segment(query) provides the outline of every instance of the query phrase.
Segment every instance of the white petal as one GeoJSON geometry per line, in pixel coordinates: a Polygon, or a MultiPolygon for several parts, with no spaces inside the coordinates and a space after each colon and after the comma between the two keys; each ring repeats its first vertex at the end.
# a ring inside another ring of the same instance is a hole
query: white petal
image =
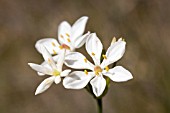
{"type": "Polygon", "coordinates": [[[41,47],[39,46],[44,45],[47,50],[48,50],[50,54],[58,54],[60,52],[59,45],[56,39],[52,38],[43,38],[45,39],[41,39],[36,42],[35,46],[38,51],[38,52],[43,53],[41,51],[41,47]]]}
{"type": "MultiPolygon", "coordinates": [[[[50,70],[51,70],[51,66],[48,64],[49,63],[45,61],[40,65],[47,68],[50,70]]],[[[58,56],[60,55],[55,55],[54,57],[53,55],[53,59],[56,63],[58,60],[58,56]]],[[[39,76],[41,76],[45,75],[45,74],[38,72],[37,72],[39,76]]]]}
{"type": "Polygon", "coordinates": [[[56,55],[52,57],[55,62],[57,62],[59,57],[59,55],[56,55]]]}
{"type": "Polygon", "coordinates": [[[36,73],[40,76],[44,76],[45,74],[38,72],[36,73]]]}
{"type": "Polygon", "coordinates": [[[87,16],[84,16],[82,17],[75,22],[72,27],[71,32],[72,32],[71,37],[71,41],[72,39],[74,43],[76,39],[77,41],[77,37],[78,39],[84,32],[88,18],[87,16]]]}
{"type": "Polygon", "coordinates": [[[122,82],[127,81],[133,78],[132,74],[127,70],[121,66],[117,66],[113,68],[108,71],[109,72],[103,73],[103,74],[107,76],[113,81],[118,82],[122,82]]]}
{"type": "Polygon", "coordinates": [[[51,77],[50,77],[46,79],[38,86],[36,90],[35,95],[42,93],[48,89],[52,84],[54,81],[55,77],[53,76],[51,77]]]}
{"type": "Polygon", "coordinates": [[[54,82],[55,80],[56,85],[57,84],[61,82],[61,77],[60,76],[56,76],[54,82]]]}
{"type": "Polygon", "coordinates": [[[61,77],[65,77],[72,71],[69,69],[62,71],[60,75],[61,77]]]}
{"type": "Polygon", "coordinates": [[[61,22],[58,28],[58,39],[60,43],[61,44],[65,44],[69,46],[70,46],[70,43],[66,40],[69,38],[68,35],[71,35],[71,27],[69,23],[65,21],[64,21],[62,22],[61,22]]]}
{"type": "Polygon", "coordinates": [[[104,67],[109,65],[119,60],[123,55],[125,51],[125,48],[126,42],[122,41],[118,41],[116,42],[109,47],[106,53],[106,55],[107,59],[104,59],[101,65],[101,67],[104,67]]]}
{"type": "Polygon", "coordinates": [[[29,66],[36,71],[42,73],[42,74],[46,74],[51,75],[52,71],[51,69],[50,71],[50,69],[40,65],[32,63],[28,63],[29,66]]]}
{"type": "MultiPolygon", "coordinates": [[[[45,61],[40,65],[42,66],[49,69],[50,70],[51,70],[51,66],[45,61]]],[[[40,76],[46,75],[43,73],[38,72],[36,73],[40,76]]]]}
{"type": "Polygon", "coordinates": [[[76,69],[88,69],[93,70],[94,66],[93,64],[92,64],[87,60],[85,56],[78,52],[71,52],[67,54],[65,58],[65,65],[67,65],[69,67],[76,69]]]}
{"type": "Polygon", "coordinates": [[[93,58],[95,65],[100,65],[100,60],[101,54],[103,47],[102,43],[101,42],[97,36],[96,37],[96,33],[92,33],[92,35],[91,33],[86,41],[86,49],[89,55],[93,58]]]}
{"type": "Polygon", "coordinates": [[[61,53],[58,55],[57,66],[58,71],[62,71],[62,69],[64,62],[66,51],[64,48],[61,53]]]}
{"type": "Polygon", "coordinates": [[[55,62],[50,54],[46,48],[42,45],[43,46],[40,46],[42,54],[43,57],[46,62],[48,62],[49,65],[54,69],[56,69],[57,68],[55,62]]]}
{"type": "Polygon", "coordinates": [[[91,79],[91,78],[95,76],[91,73],[87,73],[89,74],[87,76],[84,72],[80,71],[75,71],[73,72],[68,76],[64,78],[63,83],[64,87],[68,89],[81,89],[85,87],[91,79]]]}
{"type": "Polygon", "coordinates": [[[87,33],[80,37],[76,39],[75,39],[74,43],[74,47],[77,48],[79,48],[83,46],[86,41],[86,40],[88,37],[90,33],[91,32],[87,32],[87,33]]]}
{"type": "Polygon", "coordinates": [[[93,92],[96,96],[97,97],[101,96],[104,91],[106,86],[106,82],[102,75],[98,75],[100,76],[97,76],[93,79],[90,81],[90,83],[92,86],[93,92]]]}

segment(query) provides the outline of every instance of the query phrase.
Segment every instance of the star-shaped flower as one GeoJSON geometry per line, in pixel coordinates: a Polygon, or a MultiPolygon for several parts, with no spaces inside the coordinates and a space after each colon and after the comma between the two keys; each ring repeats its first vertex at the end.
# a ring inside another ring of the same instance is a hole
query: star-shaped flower
{"type": "Polygon", "coordinates": [[[102,94],[105,89],[106,85],[106,81],[103,76],[104,75],[108,77],[113,81],[118,82],[122,82],[127,81],[133,78],[132,74],[127,70],[121,66],[116,66],[113,68],[109,69],[108,65],[112,64],[120,59],[123,55],[125,51],[125,48],[126,42],[121,39],[115,42],[115,40],[113,40],[110,46],[106,52],[106,54],[101,55],[103,47],[102,43],[101,42],[98,38],[95,33],[91,33],[86,41],[86,50],[88,53],[92,58],[94,62],[94,64],[93,64],[87,60],[85,56],[78,52],[74,52],[68,53],[66,57],[65,58],[65,64],[69,67],[76,69],[87,69],[92,71],[88,72],[87,70],[81,71],[75,71],[73,72],[68,76],[64,78],[63,83],[64,87],[70,89],[80,89],[85,87],[88,84],[89,80],[93,90],[93,93],[97,96],[95,97],[99,97],[102,94]],[[101,62],[100,63],[101,57],[101,56],[105,59],[101,62]]]}
{"type": "Polygon", "coordinates": [[[45,47],[41,45],[40,48],[42,55],[45,61],[45,62],[40,65],[32,63],[28,63],[30,67],[39,73],[39,75],[50,75],[50,77],[45,79],[37,88],[35,94],[36,95],[41,93],[47,90],[52,84],[54,81],[56,84],[60,83],[61,79],[61,77],[64,77],[68,75],[71,71],[72,70],[66,70],[62,71],[62,68],[64,60],[65,51],[59,55],[57,56],[55,56],[55,58],[57,61],[57,66],[54,61],[54,60],[50,54],[45,47]]]}
{"type": "Polygon", "coordinates": [[[52,38],[45,38],[38,41],[37,42],[35,46],[37,50],[41,53],[40,46],[43,44],[47,49],[50,53],[51,54],[57,54],[64,50],[68,50],[65,52],[73,51],[78,48],[82,47],[85,42],[87,37],[90,33],[89,32],[83,35],[88,18],[89,17],[83,16],[75,22],[72,26],[66,21],[61,22],[61,23],[58,28],[58,36],[59,44],[58,41],[56,39],[52,38]]]}

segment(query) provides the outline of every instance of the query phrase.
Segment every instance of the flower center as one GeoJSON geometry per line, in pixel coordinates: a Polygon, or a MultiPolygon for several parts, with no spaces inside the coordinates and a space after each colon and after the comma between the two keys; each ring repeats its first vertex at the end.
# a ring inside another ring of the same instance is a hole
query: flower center
{"type": "Polygon", "coordinates": [[[102,72],[102,70],[100,66],[96,66],[94,69],[95,75],[99,75],[100,72],[102,72]]]}
{"type": "Polygon", "coordinates": [[[54,70],[52,74],[54,76],[59,76],[60,74],[61,73],[57,70],[54,70]]]}
{"type": "Polygon", "coordinates": [[[70,47],[68,45],[64,44],[63,44],[58,47],[61,49],[65,49],[70,50],[70,47]]]}

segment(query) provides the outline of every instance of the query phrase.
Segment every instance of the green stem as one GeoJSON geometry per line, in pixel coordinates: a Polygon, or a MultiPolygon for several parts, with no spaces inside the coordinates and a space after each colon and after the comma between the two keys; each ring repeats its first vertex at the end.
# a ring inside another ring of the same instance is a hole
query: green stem
{"type": "Polygon", "coordinates": [[[98,113],[102,113],[102,98],[96,98],[98,106],[98,113]]]}

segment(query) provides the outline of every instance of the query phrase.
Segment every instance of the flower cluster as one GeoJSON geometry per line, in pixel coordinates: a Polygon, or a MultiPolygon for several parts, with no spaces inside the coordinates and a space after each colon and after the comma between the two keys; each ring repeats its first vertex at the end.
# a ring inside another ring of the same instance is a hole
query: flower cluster
{"type": "Polygon", "coordinates": [[[125,51],[126,42],[121,38],[116,41],[116,38],[113,38],[109,47],[103,55],[103,46],[101,42],[97,36],[96,33],[92,33],[88,32],[83,35],[86,25],[88,17],[84,16],[79,19],[71,26],[68,22],[64,21],[59,25],[58,30],[58,41],[53,38],[47,38],[39,40],[35,45],[35,46],[38,51],[44,57],[44,62],[40,65],[32,63],[28,63],[30,67],[36,71],[39,76],[50,75],[50,77],[45,79],[38,87],[35,93],[35,95],[39,94],[47,90],[52,84],[54,82],[57,84],[61,82],[63,77],[63,86],[68,89],[81,89],[85,87],[90,83],[92,88],[92,90],[95,96],[98,97],[102,95],[105,89],[107,84],[105,79],[108,78],[115,82],[122,82],[127,81],[133,78],[132,74],[127,70],[121,66],[110,67],[120,59],[121,59],[125,51]],[[85,43],[85,48],[87,52],[93,60],[92,64],[84,55],[80,53],[75,51],[78,48],[82,47],[85,43]],[[70,69],[63,70],[63,64],[72,69],[77,69],[77,71],[73,71],[72,73],[70,69]]]}

